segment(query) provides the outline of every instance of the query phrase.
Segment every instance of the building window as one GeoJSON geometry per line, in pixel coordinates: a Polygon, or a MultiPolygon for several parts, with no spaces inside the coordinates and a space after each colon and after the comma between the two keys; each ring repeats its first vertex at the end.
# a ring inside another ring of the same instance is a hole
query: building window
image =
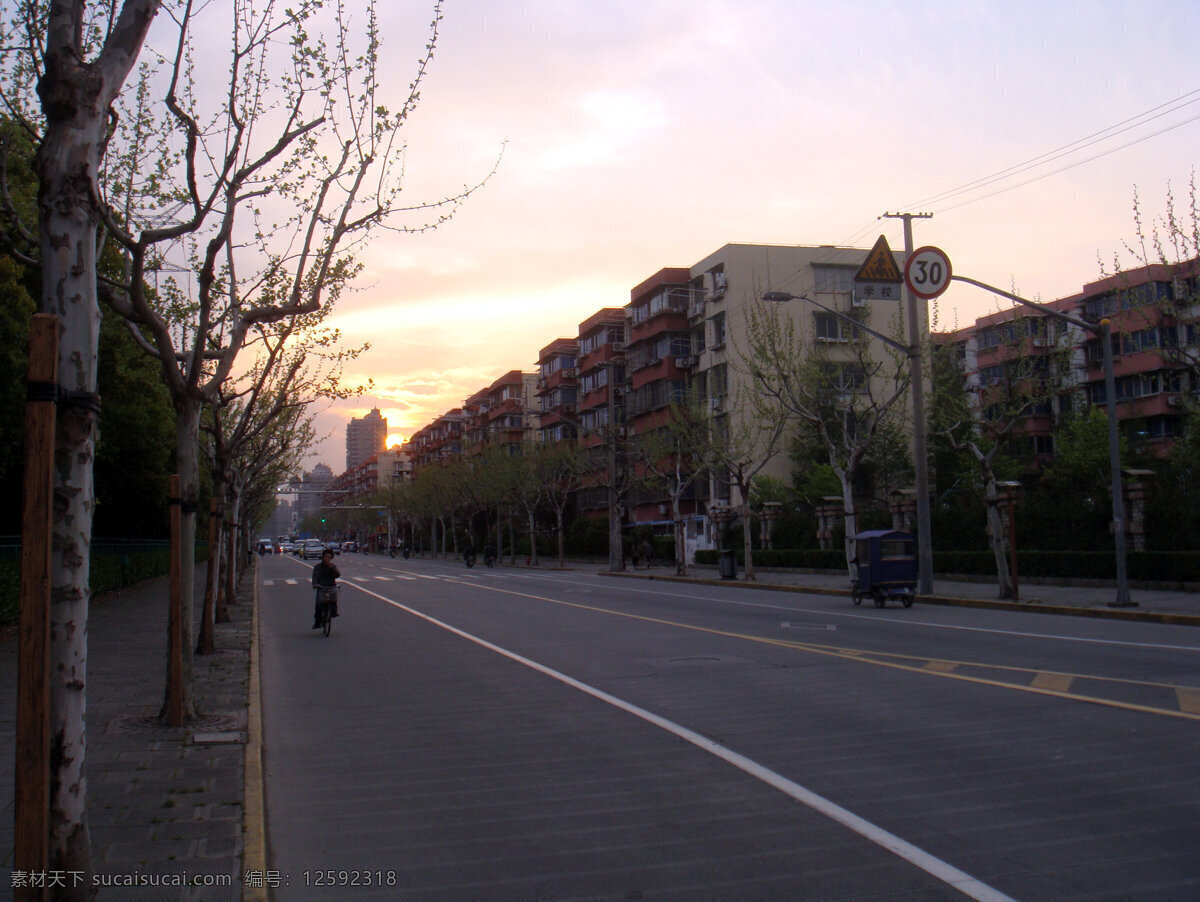
{"type": "Polygon", "coordinates": [[[814,279],[814,291],[818,293],[838,293],[847,294],[853,291],[853,279],[856,272],[856,268],[850,267],[829,266],[813,265],[814,279]]]}
{"type": "Polygon", "coordinates": [[[814,327],[816,341],[847,341],[849,329],[843,322],[831,314],[817,311],[814,315],[814,327]]]}
{"type": "Polygon", "coordinates": [[[1122,348],[1124,353],[1134,353],[1139,351],[1156,350],[1161,347],[1160,331],[1158,327],[1152,327],[1131,333],[1122,336],[1122,348]]]}
{"type": "Polygon", "coordinates": [[[723,297],[727,288],[726,274],[722,265],[710,270],[707,274],[711,288],[709,298],[716,299],[723,297]]]}
{"type": "Polygon", "coordinates": [[[725,314],[721,313],[711,318],[709,321],[711,323],[713,340],[710,347],[718,348],[724,345],[726,340],[726,321],[725,314]]]}

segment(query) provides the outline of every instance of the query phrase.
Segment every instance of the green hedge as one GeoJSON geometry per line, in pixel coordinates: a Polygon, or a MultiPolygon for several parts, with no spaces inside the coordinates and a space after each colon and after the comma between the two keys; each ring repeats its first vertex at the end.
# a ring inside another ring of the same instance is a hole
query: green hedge
{"type": "MultiPolygon", "coordinates": [[[[1115,556],[1113,551],[1027,551],[1018,551],[1018,577],[1115,579],[1115,556]]],[[[1200,582],[1200,551],[1162,552],[1127,552],[1128,577],[1133,580],[1159,582],[1200,582]]],[[[845,570],[845,553],[841,548],[834,550],[755,550],[754,561],[757,566],[808,569],[845,570]]],[[[940,574],[996,575],[995,558],[991,551],[940,551],[934,550],[934,571],[940,574]]],[[[716,566],[718,559],[718,551],[696,552],[696,563],[716,566]]],[[[735,551],[740,568],[745,565],[740,547],[735,551]]]]}
{"type": "MultiPolygon", "coordinates": [[[[88,580],[94,596],[130,586],[147,579],[169,574],[169,551],[167,541],[128,541],[98,540],[93,542],[88,580]]],[[[15,621],[18,614],[20,570],[20,547],[18,538],[10,538],[0,542],[0,624],[15,621]]],[[[201,561],[207,558],[207,542],[200,542],[196,544],[195,559],[201,561]]]]}

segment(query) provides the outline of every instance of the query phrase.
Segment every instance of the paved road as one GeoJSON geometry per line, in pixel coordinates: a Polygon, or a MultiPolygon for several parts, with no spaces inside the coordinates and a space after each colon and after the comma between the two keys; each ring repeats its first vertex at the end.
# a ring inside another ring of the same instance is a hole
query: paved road
{"type": "Polygon", "coordinates": [[[553,574],[343,555],[343,614],[328,640],[312,630],[308,567],[290,558],[267,558],[261,571],[261,654],[270,867],[281,876],[274,898],[540,899],[1195,899],[1200,891],[1200,637],[1194,628],[1012,614],[959,608],[853,608],[846,599],[605,578],[583,572],[553,574]]]}

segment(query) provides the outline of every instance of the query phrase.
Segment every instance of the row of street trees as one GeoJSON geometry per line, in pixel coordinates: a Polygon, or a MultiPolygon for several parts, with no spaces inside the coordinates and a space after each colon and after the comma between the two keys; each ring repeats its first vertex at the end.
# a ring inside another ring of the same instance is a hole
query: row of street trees
{"type": "MultiPolygon", "coordinates": [[[[100,412],[101,334],[108,319],[152,362],[174,415],[173,469],[180,477],[182,593],[178,602],[183,664],[165,679],[164,710],[185,720],[195,713],[191,695],[192,554],[201,499],[202,449],[207,449],[214,496],[229,505],[222,522],[244,524],[262,515],[275,486],[297,463],[312,433],[306,407],[316,397],[340,394],[340,353],[323,323],[361,268],[355,255],[378,229],[417,231],[444,222],[475,188],[416,204],[400,201],[402,129],[415,108],[438,35],[442,4],[432,4],[430,32],[409,87],[392,102],[379,76],[380,40],[374,4],[242,0],[220,5],[156,0],[14,2],[4,3],[0,24],[0,84],[5,114],[2,192],[7,282],[19,282],[61,326],[55,455],[50,644],[50,832],[39,860],[15,862],[30,870],[88,871],[85,720],[89,553],[95,518],[100,412]]],[[[241,555],[217,531],[213,560],[231,574],[241,555]]],[[[57,897],[72,898],[87,890],[65,886],[57,897]]]]}

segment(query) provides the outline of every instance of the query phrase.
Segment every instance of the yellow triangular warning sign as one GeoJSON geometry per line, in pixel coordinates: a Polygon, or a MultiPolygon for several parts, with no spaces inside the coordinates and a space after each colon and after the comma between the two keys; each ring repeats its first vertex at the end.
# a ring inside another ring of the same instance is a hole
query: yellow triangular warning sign
{"type": "Polygon", "coordinates": [[[854,277],[855,281],[880,282],[903,282],[903,277],[884,235],[880,235],[865,261],[854,277]]]}

